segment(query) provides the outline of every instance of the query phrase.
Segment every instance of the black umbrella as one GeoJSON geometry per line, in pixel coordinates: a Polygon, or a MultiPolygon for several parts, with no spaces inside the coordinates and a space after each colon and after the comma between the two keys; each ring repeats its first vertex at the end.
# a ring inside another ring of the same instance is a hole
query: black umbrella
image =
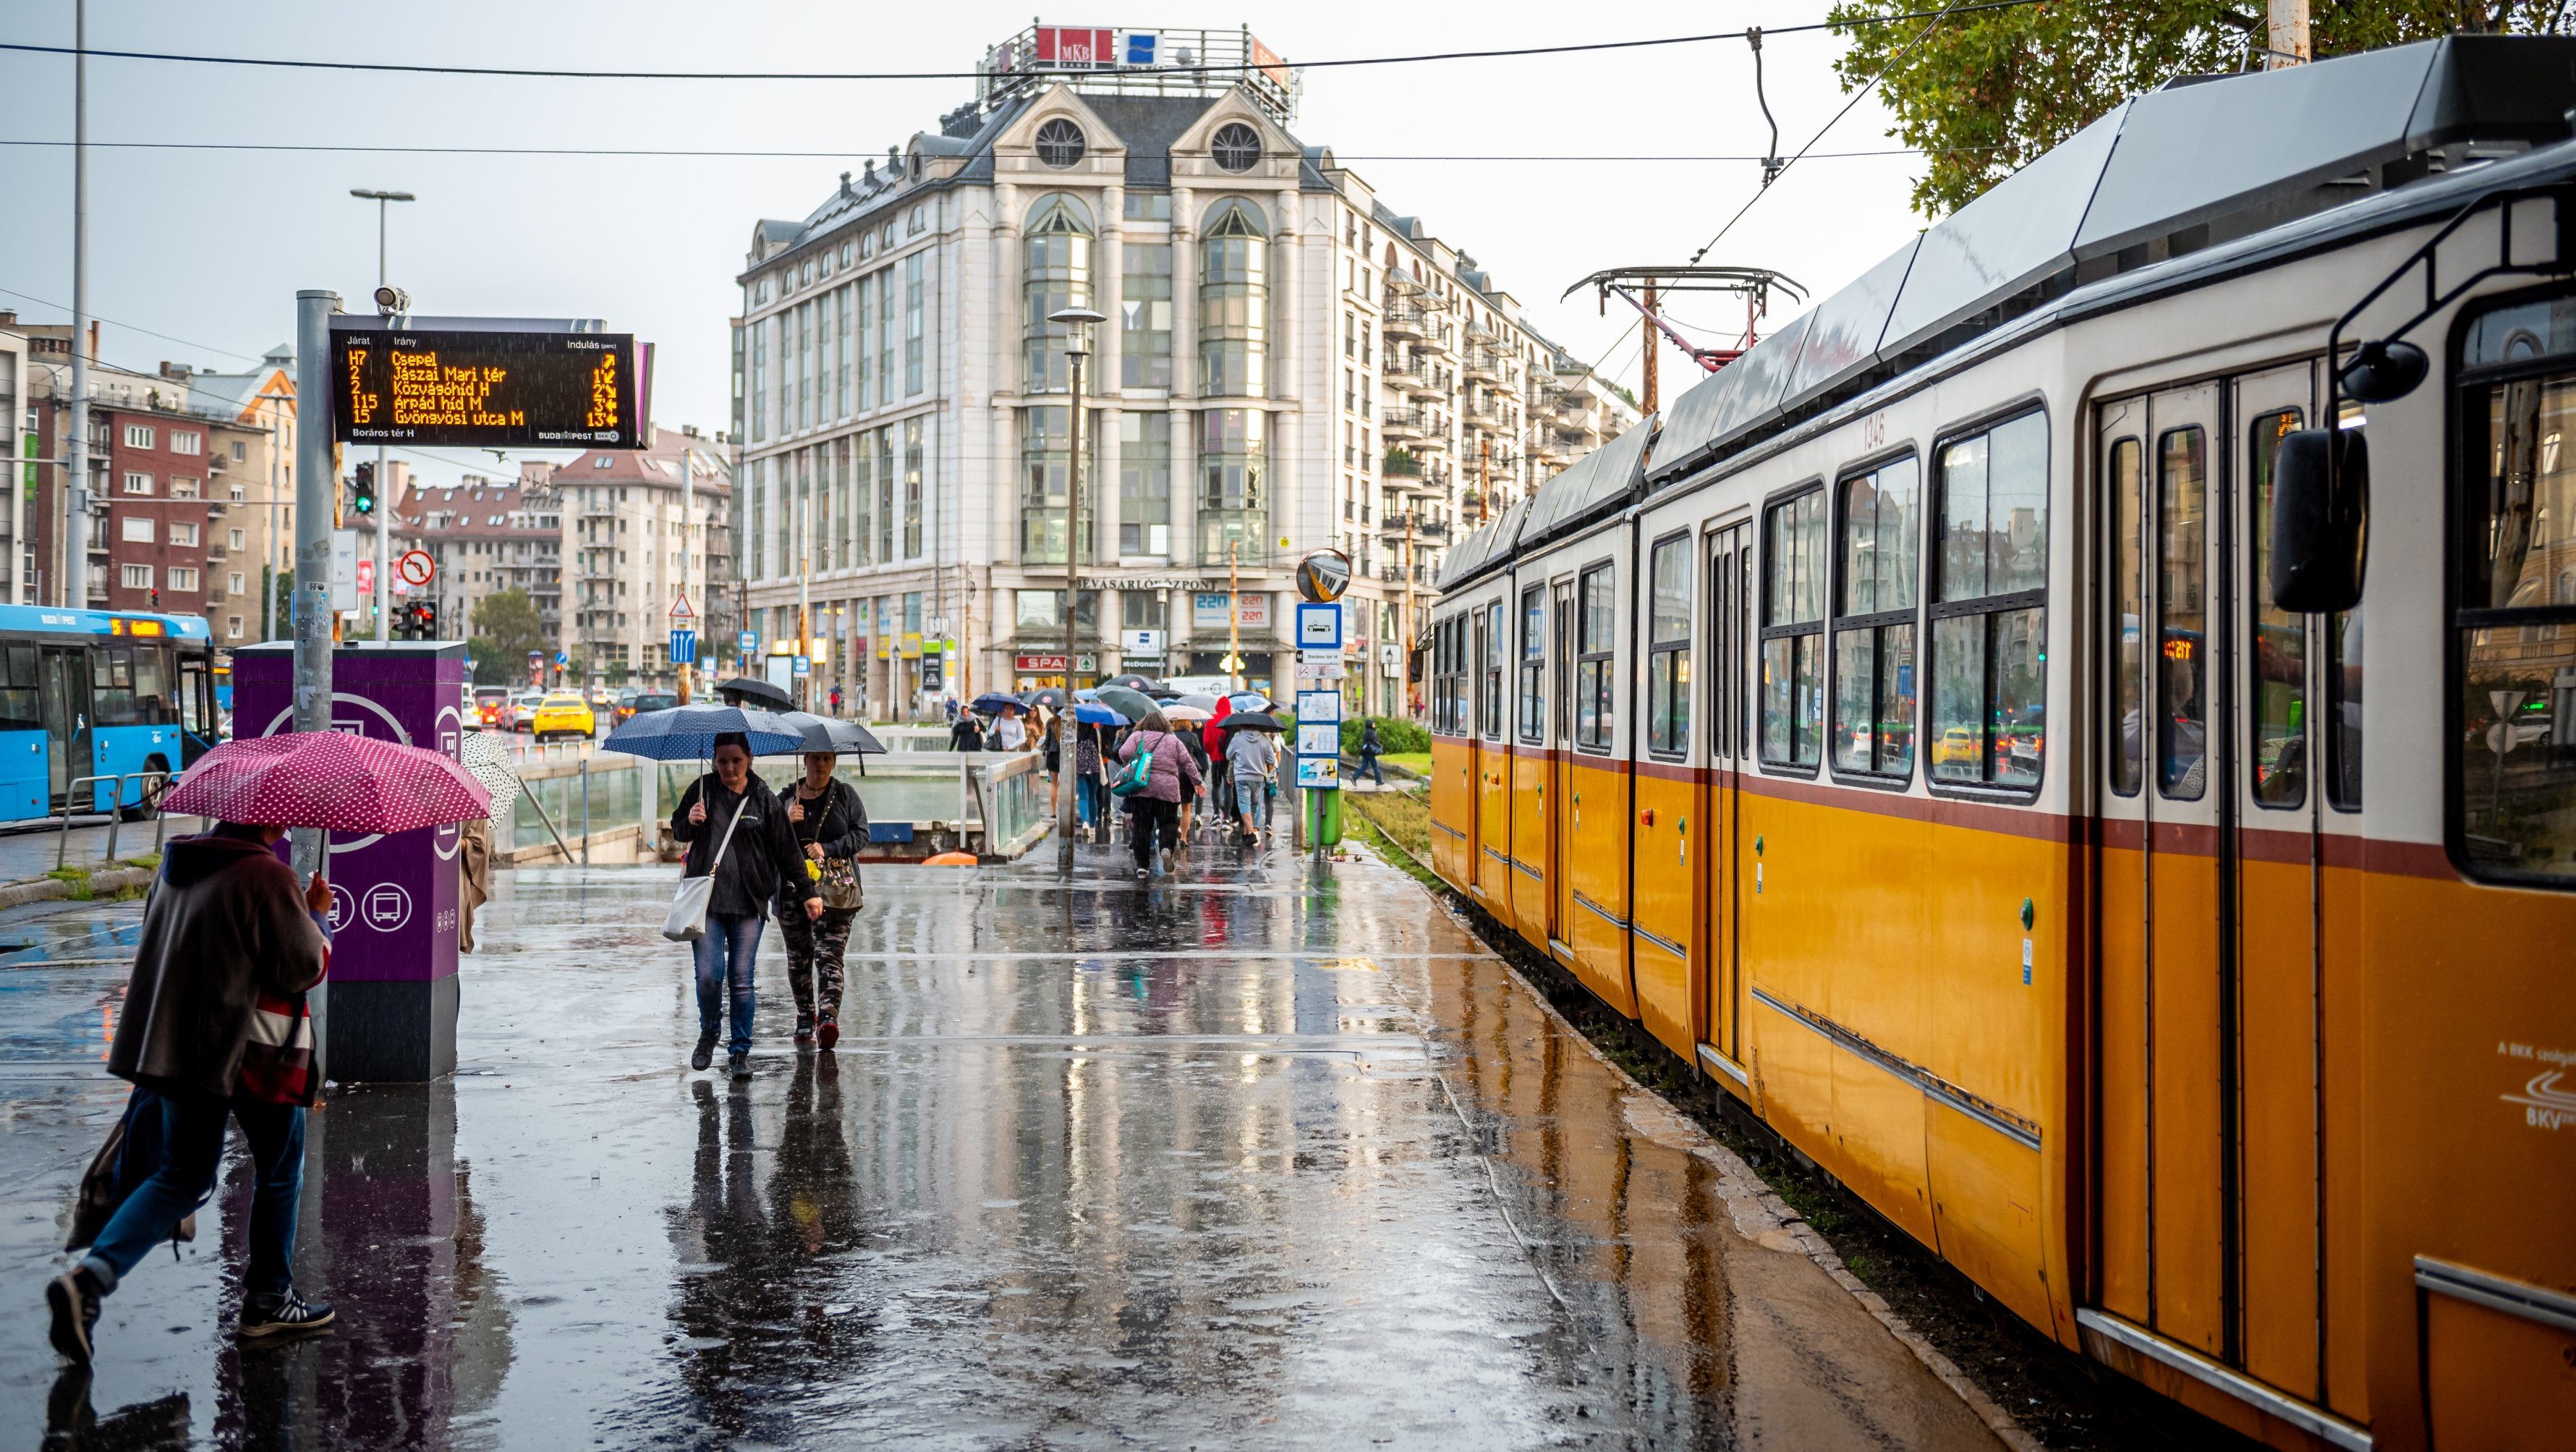
{"type": "Polygon", "coordinates": [[[1022,694],[1019,699],[1030,706],[1043,705],[1052,710],[1062,710],[1068,697],[1062,687],[1043,687],[1022,694]]]}
{"type": "Polygon", "coordinates": [[[788,710],[794,708],[795,702],[788,692],[768,682],[750,677],[737,677],[720,683],[714,688],[720,699],[729,704],[788,710]]]}
{"type": "Polygon", "coordinates": [[[1105,686],[1119,686],[1143,692],[1149,692],[1157,683],[1148,678],[1136,673],[1125,673],[1101,683],[1105,686]]]}
{"type": "Polygon", "coordinates": [[[1237,711],[1214,723],[1221,733],[1247,729],[1275,733],[1284,733],[1287,727],[1274,716],[1266,712],[1248,711],[1237,711]]]}
{"type": "Polygon", "coordinates": [[[779,716],[802,732],[803,742],[793,749],[764,753],[778,755],[830,752],[837,754],[884,754],[887,749],[863,725],[800,711],[790,711],[779,716]]]}

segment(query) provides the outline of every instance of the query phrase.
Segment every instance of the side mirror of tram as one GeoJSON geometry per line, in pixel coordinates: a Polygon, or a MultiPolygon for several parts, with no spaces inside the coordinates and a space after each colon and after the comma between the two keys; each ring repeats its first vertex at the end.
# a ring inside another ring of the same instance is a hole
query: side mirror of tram
{"type": "Polygon", "coordinates": [[[2276,608],[2301,614],[2346,611],[2359,604],[2363,586],[2369,481],[2366,439],[2356,430],[2306,429],[2283,435],[2275,453],[2273,498],[2268,524],[2271,540],[2267,585],[2276,608]]]}

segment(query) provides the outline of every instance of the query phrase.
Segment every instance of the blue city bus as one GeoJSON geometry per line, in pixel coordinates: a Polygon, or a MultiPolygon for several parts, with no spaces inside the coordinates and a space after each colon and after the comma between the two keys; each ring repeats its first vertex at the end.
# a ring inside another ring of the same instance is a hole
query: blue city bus
{"type": "MultiPolygon", "coordinates": [[[[202,755],[219,737],[214,692],[214,653],[209,622],[198,616],[0,605],[0,822],[46,818],[63,810],[79,779],[145,776],[121,783],[128,817],[143,816],[159,787],[202,755]]],[[[80,784],[75,811],[104,812],[119,803],[118,782],[101,779],[80,784]]]]}

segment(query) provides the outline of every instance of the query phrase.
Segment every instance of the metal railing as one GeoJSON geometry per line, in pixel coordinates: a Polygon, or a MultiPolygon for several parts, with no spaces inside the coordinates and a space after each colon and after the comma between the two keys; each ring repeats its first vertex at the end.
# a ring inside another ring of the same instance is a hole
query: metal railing
{"type": "MultiPolygon", "coordinates": [[[[76,813],[74,804],[80,800],[78,789],[85,784],[114,782],[111,804],[108,810],[108,836],[103,860],[111,862],[116,859],[116,848],[125,805],[124,783],[129,780],[155,782],[165,786],[172,776],[166,771],[147,770],[118,774],[98,774],[76,777],[67,783],[58,839],[57,871],[68,866],[68,836],[74,815],[94,815],[94,812],[76,813]]],[[[166,840],[167,817],[155,810],[154,851],[160,851],[166,840]]],[[[136,806],[157,800],[160,785],[138,787],[136,806]]]]}

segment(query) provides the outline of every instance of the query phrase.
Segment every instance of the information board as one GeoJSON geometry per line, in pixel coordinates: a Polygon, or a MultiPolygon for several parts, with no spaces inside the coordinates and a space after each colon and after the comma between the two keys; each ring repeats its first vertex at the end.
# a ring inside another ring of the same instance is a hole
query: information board
{"type": "Polygon", "coordinates": [[[332,418],[334,440],[486,447],[638,447],[643,404],[638,349],[631,335],[579,332],[434,330],[389,327],[333,329],[332,418]]]}

